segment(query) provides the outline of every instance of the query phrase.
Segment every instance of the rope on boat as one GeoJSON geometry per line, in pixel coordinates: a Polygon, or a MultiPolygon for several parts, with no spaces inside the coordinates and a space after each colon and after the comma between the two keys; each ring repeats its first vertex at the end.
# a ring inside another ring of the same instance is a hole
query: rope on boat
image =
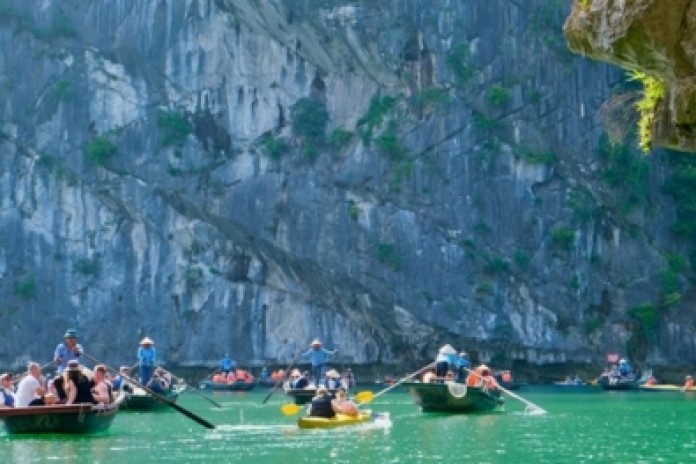
{"type": "Polygon", "coordinates": [[[450,395],[456,398],[461,398],[467,395],[467,387],[465,384],[461,384],[452,382],[446,384],[448,388],[450,395]]]}

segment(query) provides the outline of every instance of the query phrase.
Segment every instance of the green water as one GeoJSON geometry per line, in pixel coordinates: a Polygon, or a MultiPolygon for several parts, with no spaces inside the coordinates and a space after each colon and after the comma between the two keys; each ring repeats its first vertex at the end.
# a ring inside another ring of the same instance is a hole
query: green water
{"type": "Polygon", "coordinates": [[[208,432],[176,412],[144,413],[119,413],[108,433],[94,437],[39,436],[17,437],[0,436],[0,462],[136,463],[173,462],[341,463],[498,462],[512,463],[607,462],[689,462],[696,459],[696,395],[676,393],[615,392],[569,393],[541,387],[531,387],[517,392],[550,412],[544,415],[525,415],[523,405],[509,398],[505,411],[491,414],[449,416],[420,413],[405,393],[389,393],[374,401],[372,410],[391,412],[392,426],[387,428],[366,424],[355,427],[329,430],[298,430],[292,418],[281,415],[279,407],[284,401],[283,394],[277,394],[264,407],[260,404],[268,390],[246,393],[219,393],[211,396],[224,407],[219,410],[193,393],[180,396],[180,404],[217,425],[217,430],[208,432]]]}

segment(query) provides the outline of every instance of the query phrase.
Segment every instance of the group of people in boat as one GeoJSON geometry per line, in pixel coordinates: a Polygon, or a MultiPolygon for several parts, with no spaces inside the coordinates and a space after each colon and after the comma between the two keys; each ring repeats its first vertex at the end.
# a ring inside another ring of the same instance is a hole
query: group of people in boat
{"type": "Polygon", "coordinates": [[[254,379],[250,372],[237,368],[237,363],[232,359],[228,353],[225,353],[224,357],[220,360],[217,371],[212,376],[211,380],[215,383],[229,385],[238,382],[253,383],[254,379]]]}
{"type": "Polygon", "coordinates": [[[622,380],[632,381],[636,379],[636,374],[633,370],[629,362],[625,358],[621,358],[618,363],[607,367],[600,376],[598,380],[607,379],[610,384],[616,383],[622,380]]]}
{"type": "MultiPolygon", "coordinates": [[[[421,379],[422,383],[465,383],[469,386],[482,387],[488,390],[495,389],[499,386],[493,371],[486,365],[482,364],[473,369],[466,353],[463,352],[458,353],[449,343],[439,349],[435,362],[435,367],[424,373],[421,379]]],[[[499,372],[501,381],[512,382],[512,377],[508,371],[499,372]]]]}
{"type": "Polygon", "coordinates": [[[307,410],[308,417],[334,418],[337,414],[341,414],[353,417],[357,417],[359,413],[357,405],[347,397],[346,389],[340,388],[332,395],[327,387],[321,386],[316,389],[316,395],[309,404],[307,410]]]}
{"type": "MultiPolygon", "coordinates": [[[[38,406],[50,406],[58,404],[103,403],[112,403],[115,399],[115,391],[122,389],[132,392],[132,387],[128,381],[131,368],[122,366],[114,377],[105,365],[98,364],[91,370],[79,362],[84,350],[78,342],[77,331],[69,328],[63,336],[64,341],[56,346],[53,362],[58,370],[53,378],[42,376],[41,367],[37,362],[29,362],[27,373],[15,380],[11,373],[3,373],[0,377],[0,408],[38,406]]],[[[172,386],[172,374],[160,367],[155,367],[156,353],[151,339],[145,337],[141,342],[137,354],[138,364],[140,368],[140,383],[157,392],[164,392],[172,386]]]]}

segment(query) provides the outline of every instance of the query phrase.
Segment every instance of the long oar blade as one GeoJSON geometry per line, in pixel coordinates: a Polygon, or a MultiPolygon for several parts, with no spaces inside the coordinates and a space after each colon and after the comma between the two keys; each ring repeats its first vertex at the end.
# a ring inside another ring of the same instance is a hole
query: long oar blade
{"type": "Polygon", "coordinates": [[[366,403],[370,402],[374,399],[374,395],[373,392],[369,391],[362,391],[360,392],[359,392],[355,395],[354,400],[360,403],[366,403]]]}
{"type": "Polygon", "coordinates": [[[295,415],[296,414],[302,409],[301,406],[294,404],[286,404],[281,407],[281,409],[282,413],[287,416],[295,415]]]}

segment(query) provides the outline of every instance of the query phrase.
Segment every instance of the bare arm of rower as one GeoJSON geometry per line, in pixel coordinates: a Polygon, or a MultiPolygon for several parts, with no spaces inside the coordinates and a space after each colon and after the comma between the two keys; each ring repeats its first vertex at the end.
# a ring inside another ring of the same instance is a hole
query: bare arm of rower
{"type": "Polygon", "coordinates": [[[75,400],[77,392],[76,384],[72,381],[74,380],[69,380],[69,386],[68,393],[67,404],[73,404],[75,400]]]}

